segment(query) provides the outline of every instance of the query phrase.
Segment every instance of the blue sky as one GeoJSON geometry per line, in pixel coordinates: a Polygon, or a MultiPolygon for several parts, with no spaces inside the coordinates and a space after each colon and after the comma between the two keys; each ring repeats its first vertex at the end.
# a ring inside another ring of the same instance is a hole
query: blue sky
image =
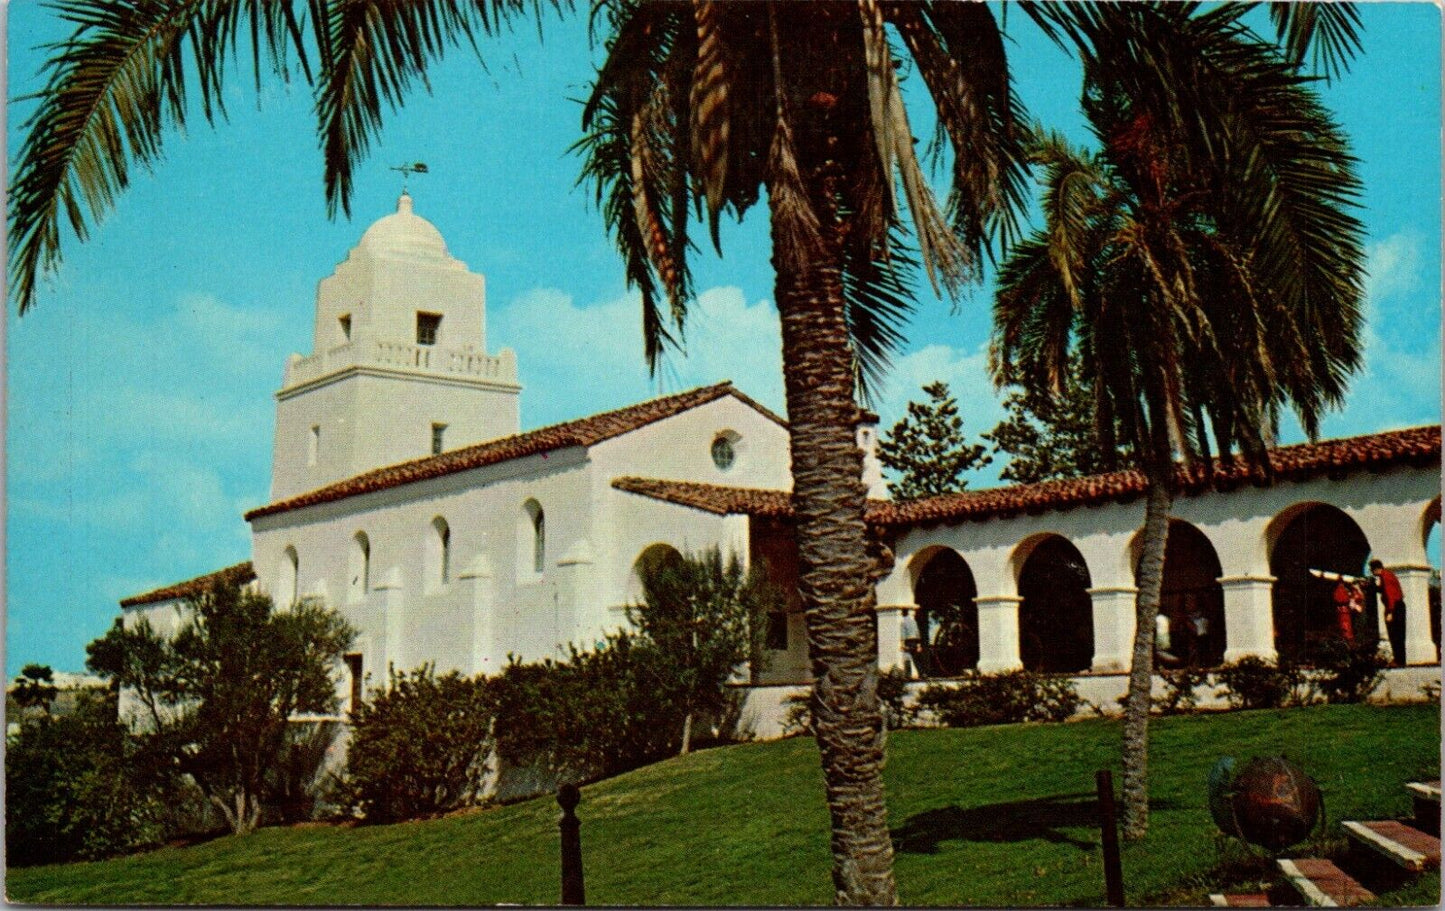
{"type": "MultiPolygon", "coordinates": [[[[122,597],[249,558],[249,533],[240,513],[266,502],[276,391],[289,352],[310,353],[315,284],[335,267],[371,221],[394,210],[400,182],[388,166],[423,159],[432,172],[411,181],[417,212],[438,225],[454,255],[488,278],[488,344],[518,352],[524,428],[542,425],[728,377],[773,408],[782,409],[779,345],[763,214],[724,228],[721,260],[705,249],[697,262],[698,302],[687,355],[654,381],[643,366],[637,307],[587,189],[575,186],[579,160],[569,154],[593,60],[583,21],[546,21],[543,44],[532,29],[483,44],[485,71],[468,52],[456,52],[434,73],[432,94],[419,91],[387,123],[383,139],[357,174],[352,220],[327,221],[308,90],[271,80],[257,96],[243,62],[229,92],[231,119],[212,131],[197,117],[186,135],[171,135],[153,175],[142,172],[89,243],[66,242],[63,269],[25,318],[7,317],[7,675],[31,660],[79,671],[87,642],[104,633],[122,597]]],[[[1440,13],[1433,4],[1365,4],[1365,54],[1345,77],[1320,90],[1353,139],[1364,183],[1370,271],[1365,363],[1346,407],[1323,423],[1328,437],[1435,422],[1440,418],[1440,13]]],[[[956,306],[925,299],[878,408],[888,427],[923,383],[943,378],[958,392],[969,432],[991,428],[1002,412],[984,374],[991,288],[984,284],[956,306]]],[[[1082,140],[1077,67],[1016,13],[1009,20],[1016,85],[1032,115],[1082,140]]],[[[35,91],[40,45],[65,32],[36,0],[17,0],[9,6],[8,99],[35,91]]],[[[20,121],[34,106],[22,101],[6,111],[9,156],[20,147],[20,121]]]]}

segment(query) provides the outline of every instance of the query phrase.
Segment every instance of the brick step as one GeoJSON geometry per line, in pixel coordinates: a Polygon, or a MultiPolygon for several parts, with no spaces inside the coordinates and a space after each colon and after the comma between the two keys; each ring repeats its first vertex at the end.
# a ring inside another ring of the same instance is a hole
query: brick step
{"type": "Polygon", "coordinates": [[[1346,907],[1376,901],[1375,895],[1329,860],[1315,858],[1279,859],[1276,864],[1290,886],[1310,905],[1316,907],[1346,907]]]}
{"type": "Polygon", "coordinates": [[[1428,834],[1438,836],[1440,832],[1441,813],[1440,780],[1432,781],[1407,783],[1405,787],[1412,795],[1414,807],[1415,826],[1428,834]]]}
{"type": "Polygon", "coordinates": [[[1260,908],[1271,907],[1268,897],[1265,893],[1237,893],[1233,894],[1217,893],[1212,893],[1209,897],[1212,907],[1221,907],[1260,908]]]}
{"type": "Polygon", "coordinates": [[[1429,869],[1438,869],[1440,862],[1440,839],[1396,820],[1362,822],[1348,821],[1341,823],[1345,833],[1354,843],[1368,848],[1406,870],[1417,873],[1429,869]]]}

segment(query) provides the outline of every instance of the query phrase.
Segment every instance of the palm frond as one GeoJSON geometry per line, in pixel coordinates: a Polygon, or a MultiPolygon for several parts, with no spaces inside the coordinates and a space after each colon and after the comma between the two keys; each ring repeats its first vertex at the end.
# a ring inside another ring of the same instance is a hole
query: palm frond
{"type": "Polygon", "coordinates": [[[1027,181],[1024,145],[1027,138],[1027,114],[1012,85],[1003,36],[986,4],[935,2],[916,8],[926,27],[904,31],[901,23],[909,21],[914,7],[896,3],[888,8],[899,12],[898,26],[933,97],[940,124],[954,146],[953,177],[948,206],[955,229],[970,249],[981,248],[992,256],[990,241],[996,238],[1005,247],[1019,236],[1019,216],[1027,207],[1027,181]],[[928,46],[937,42],[942,58],[928,46]]]}
{"type": "MultiPolygon", "coordinates": [[[[671,331],[660,306],[659,289],[648,257],[647,242],[639,230],[633,199],[631,148],[631,116],[618,111],[618,97],[613,94],[599,96],[590,121],[590,129],[572,148],[584,155],[584,165],[578,182],[593,184],[595,197],[623,260],[627,285],[640,293],[645,360],[655,376],[668,350],[678,348],[680,338],[671,331]]],[[[676,324],[679,335],[683,326],[676,324]]]]}
{"type": "Polygon", "coordinates": [[[893,177],[895,169],[906,200],[922,264],[935,291],[946,290],[951,297],[958,293],[963,283],[977,277],[978,259],[959,240],[940,211],[917,158],[914,139],[895,71],[894,58],[885,30],[885,22],[879,0],[859,0],[871,129],[892,211],[898,212],[893,177]]]}
{"type": "Polygon", "coordinates": [[[692,61],[697,51],[690,12],[675,5],[618,3],[609,8],[615,35],[608,45],[609,62],[603,66],[584,110],[584,137],[573,147],[585,155],[581,181],[594,183],[597,200],[624,261],[628,284],[641,292],[645,356],[654,374],[667,350],[680,346],[692,290],[688,266],[689,142],[692,61]],[[670,315],[664,320],[661,298],[666,298],[670,315]]]}
{"type": "Polygon", "coordinates": [[[690,106],[692,118],[690,134],[692,138],[694,164],[707,206],[710,231],[715,248],[720,249],[719,219],[726,196],[730,148],[731,115],[729,97],[733,79],[720,20],[722,16],[721,4],[710,0],[695,0],[694,9],[697,55],[691,86],[690,106]]]}
{"type": "Polygon", "coordinates": [[[92,226],[101,222],[130,182],[132,165],[149,166],[161,153],[164,130],[185,125],[190,101],[186,75],[194,71],[203,114],[208,121],[224,114],[220,85],[237,39],[237,22],[246,15],[278,69],[284,70],[288,47],[299,34],[290,12],[259,0],[227,4],[209,0],[140,0],[122,5],[102,0],[62,0],[54,7],[61,18],[75,26],[71,36],[48,47],[45,89],[28,99],[40,104],[24,123],[25,134],[11,191],[10,232],[11,294],[22,314],[34,303],[38,280],[54,271],[60,259],[62,213],[78,240],[86,239],[92,226]]]}
{"type": "Polygon", "coordinates": [[[907,344],[904,332],[915,306],[918,262],[909,248],[906,233],[895,224],[886,255],[880,245],[862,239],[863,235],[854,235],[855,243],[844,245],[842,279],[846,319],[855,366],[855,379],[860,397],[865,404],[873,405],[895,355],[907,344]]]}
{"type": "MultiPolygon", "coordinates": [[[[820,224],[804,183],[794,150],[793,115],[783,89],[782,64],[782,48],[777,29],[776,10],[769,9],[769,41],[774,93],[775,118],[774,131],[768,154],[766,180],[772,224],[777,235],[773,251],[784,269],[801,270],[820,248],[820,224]]],[[[716,220],[710,211],[715,231],[716,220]]]]}
{"type": "Polygon", "coordinates": [[[1330,80],[1347,71],[1352,60],[1363,49],[1360,37],[1363,26],[1354,2],[1316,2],[1312,0],[1294,0],[1294,2],[1272,2],[1268,4],[1269,14],[1276,31],[1276,37],[1290,62],[1298,68],[1309,58],[1313,69],[1330,80]]]}
{"type": "MultiPolygon", "coordinates": [[[[353,167],[365,158],[381,129],[384,112],[397,110],[417,82],[429,90],[427,70],[446,50],[464,42],[476,51],[476,33],[495,34],[530,9],[540,18],[543,3],[524,0],[428,0],[424,2],[396,2],[392,0],[313,0],[313,29],[322,60],[321,77],[316,92],[316,111],[324,164],[324,184],[329,214],[339,210],[349,215],[353,167]]],[[[551,0],[554,10],[571,5],[571,0],[551,0]]]]}

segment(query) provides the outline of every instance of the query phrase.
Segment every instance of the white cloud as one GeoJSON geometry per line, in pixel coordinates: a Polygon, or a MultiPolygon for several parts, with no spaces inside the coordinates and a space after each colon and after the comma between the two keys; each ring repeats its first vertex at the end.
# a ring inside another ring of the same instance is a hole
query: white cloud
{"type": "Polygon", "coordinates": [[[1365,283],[1365,291],[1368,299],[1376,302],[1413,293],[1419,290],[1422,284],[1423,259],[1422,255],[1423,237],[1414,231],[1402,231],[1391,235],[1367,248],[1368,274],[1365,283]]]}
{"type": "Polygon", "coordinates": [[[1411,229],[1390,235],[1367,248],[1369,276],[1366,282],[1365,325],[1362,334],[1362,368],[1351,381],[1345,408],[1322,421],[1322,436],[1344,436],[1440,421],[1441,409],[1441,364],[1439,340],[1439,300],[1426,277],[1427,266],[1422,236],[1411,229]]]}
{"type": "Polygon", "coordinates": [[[493,314],[489,337],[516,350],[524,388],[523,420],[528,427],[618,407],[646,398],[730,379],[742,390],[774,409],[782,408],[781,346],[776,313],[767,300],[748,304],[739,288],[719,287],[700,292],[690,314],[685,342],[686,354],[671,353],[652,379],[644,362],[639,301],[636,294],[579,307],[569,294],[543,287],[528,292],[493,314]]]}
{"type": "Polygon", "coordinates": [[[198,465],[266,451],[272,419],[269,398],[272,370],[257,370],[275,360],[273,339],[279,324],[279,311],[230,307],[209,296],[189,297],[160,317],[144,318],[121,312],[74,311],[40,329],[42,335],[12,348],[9,375],[10,468],[12,480],[33,483],[84,483],[84,477],[139,451],[159,449],[195,459],[198,465]]]}

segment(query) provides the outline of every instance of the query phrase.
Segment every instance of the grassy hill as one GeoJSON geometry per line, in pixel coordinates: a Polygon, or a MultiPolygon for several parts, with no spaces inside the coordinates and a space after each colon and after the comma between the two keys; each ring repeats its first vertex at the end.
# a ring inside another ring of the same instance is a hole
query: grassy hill
{"type": "MultiPolygon", "coordinates": [[[[320,826],[277,829],[110,861],[9,871],[6,890],[11,901],[65,904],[439,904],[554,903],[558,897],[556,803],[549,798],[425,822],[354,828],[320,826]]],[[[1095,720],[1063,725],[897,732],[890,737],[887,783],[901,901],[907,904],[1026,905],[1100,905],[1104,897],[1098,833],[1092,810],[1093,770],[1117,766],[1118,722],[1095,720]]],[[[829,904],[828,830],[816,749],[808,738],[707,750],[587,787],[580,807],[588,899],[590,904],[757,905],[829,904]]],[[[1152,827],[1147,841],[1125,847],[1123,875],[1131,904],[1199,903],[1222,879],[1243,877],[1237,861],[1223,876],[1215,830],[1203,805],[1206,774],[1218,757],[1282,753],[1301,762],[1323,787],[1333,830],[1342,818],[1405,815],[1410,807],[1402,782],[1439,775],[1439,706],[1342,706],[1182,717],[1157,721],[1152,728],[1152,827]]],[[[1392,896],[1398,902],[1438,901],[1438,875],[1392,896]]]]}

